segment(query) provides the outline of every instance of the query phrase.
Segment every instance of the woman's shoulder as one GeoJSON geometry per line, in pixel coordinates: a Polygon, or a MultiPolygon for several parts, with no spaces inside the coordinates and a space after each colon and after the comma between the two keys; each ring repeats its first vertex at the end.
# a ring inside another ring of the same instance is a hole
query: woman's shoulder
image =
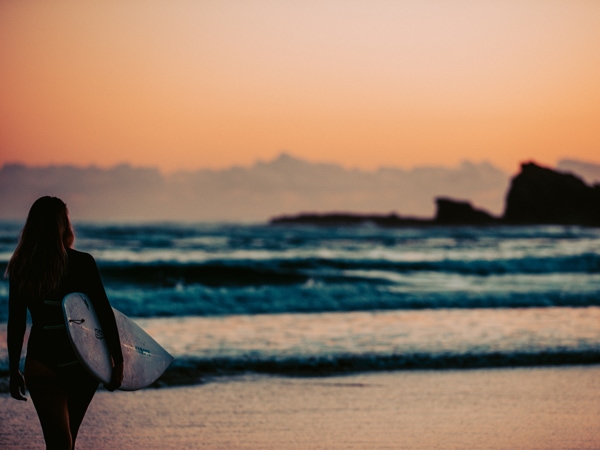
{"type": "Polygon", "coordinates": [[[92,255],[88,253],[69,248],[67,251],[68,258],[70,263],[83,264],[87,263],[88,264],[92,263],[95,264],[95,261],[92,255]]]}

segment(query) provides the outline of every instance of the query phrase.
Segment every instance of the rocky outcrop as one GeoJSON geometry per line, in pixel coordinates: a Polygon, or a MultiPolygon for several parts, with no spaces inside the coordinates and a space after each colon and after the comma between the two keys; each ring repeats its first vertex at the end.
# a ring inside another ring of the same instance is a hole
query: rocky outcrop
{"type": "Polygon", "coordinates": [[[420,226],[430,224],[431,220],[405,217],[401,217],[393,213],[388,215],[376,214],[335,213],[334,213],[304,213],[296,215],[274,217],[270,220],[270,224],[275,225],[301,225],[324,226],[357,226],[372,225],[387,228],[406,226],[420,226]]]}
{"type": "Polygon", "coordinates": [[[356,226],[373,225],[386,228],[416,226],[449,225],[487,225],[500,223],[500,219],[495,217],[484,211],[474,208],[469,202],[456,200],[448,198],[436,198],[437,210],[435,219],[424,218],[402,217],[392,213],[387,215],[375,214],[333,213],[304,213],[296,215],[275,217],[269,222],[274,225],[293,225],[336,226],[356,226]]]}
{"type": "Polygon", "coordinates": [[[569,225],[600,226],[600,184],[590,186],[573,174],[556,171],[529,162],[522,164],[520,173],[513,178],[506,199],[503,217],[495,217],[485,211],[473,207],[470,202],[443,197],[436,198],[437,209],[435,217],[431,219],[403,218],[394,214],[386,215],[365,215],[348,213],[302,214],[295,216],[285,216],[272,219],[271,224],[305,224],[331,226],[341,226],[371,224],[388,227],[439,225],[492,225],[496,224],[515,225],[542,225],[546,224],[569,225]]]}
{"type": "Polygon", "coordinates": [[[436,215],[433,221],[437,224],[448,225],[484,225],[498,223],[499,219],[494,217],[485,211],[473,207],[470,202],[454,200],[449,198],[440,197],[436,199],[437,210],[436,215]]]}
{"type": "Polygon", "coordinates": [[[522,164],[520,173],[513,178],[506,200],[503,222],[510,224],[550,224],[600,226],[600,185],[589,186],[574,174],[559,172],[529,162],[522,164]]]}

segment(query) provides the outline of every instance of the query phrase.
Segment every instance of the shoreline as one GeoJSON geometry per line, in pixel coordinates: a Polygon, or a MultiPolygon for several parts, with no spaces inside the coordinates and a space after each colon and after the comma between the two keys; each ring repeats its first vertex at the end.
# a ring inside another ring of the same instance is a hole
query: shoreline
{"type": "MultiPolygon", "coordinates": [[[[252,375],[214,379],[202,385],[112,393],[99,389],[83,423],[77,442],[77,449],[139,448],[268,449],[516,449],[585,449],[600,448],[600,365],[554,367],[384,372],[316,378],[293,378],[252,375]]],[[[18,402],[0,393],[0,447],[10,449],[23,448],[42,449],[44,445],[32,402],[18,402]]]]}

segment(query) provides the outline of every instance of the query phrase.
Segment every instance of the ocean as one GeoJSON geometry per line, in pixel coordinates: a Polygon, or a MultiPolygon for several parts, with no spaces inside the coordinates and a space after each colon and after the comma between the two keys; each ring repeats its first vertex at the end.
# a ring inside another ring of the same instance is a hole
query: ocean
{"type": "MultiPolygon", "coordinates": [[[[412,228],[277,226],[262,224],[193,224],[171,223],[121,224],[76,223],[76,248],[95,256],[112,305],[138,322],[176,358],[157,386],[200,383],[215,377],[252,373],[292,376],[322,376],[362,372],[413,369],[433,370],[528,366],[600,364],[600,229],[568,226],[488,227],[420,227],[412,228]]],[[[21,224],[0,222],[0,270],[4,270],[17,241],[21,224]]],[[[7,376],[6,334],[8,283],[4,279],[0,284],[0,375],[7,376]]]]}

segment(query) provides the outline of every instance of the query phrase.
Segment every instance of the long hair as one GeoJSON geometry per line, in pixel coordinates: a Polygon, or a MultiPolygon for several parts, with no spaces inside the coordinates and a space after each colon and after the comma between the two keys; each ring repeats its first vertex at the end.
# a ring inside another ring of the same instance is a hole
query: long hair
{"type": "Polygon", "coordinates": [[[40,198],[33,203],[22,231],[19,242],[8,264],[6,272],[12,287],[17,289],[20,295],[25,295],[32,299],[39,299],[57,289],[67,266],[67,249],[72,247],[75,237],[68,215],[67,205],[60,199],[56,197],[45,196],[40,198]]]}

